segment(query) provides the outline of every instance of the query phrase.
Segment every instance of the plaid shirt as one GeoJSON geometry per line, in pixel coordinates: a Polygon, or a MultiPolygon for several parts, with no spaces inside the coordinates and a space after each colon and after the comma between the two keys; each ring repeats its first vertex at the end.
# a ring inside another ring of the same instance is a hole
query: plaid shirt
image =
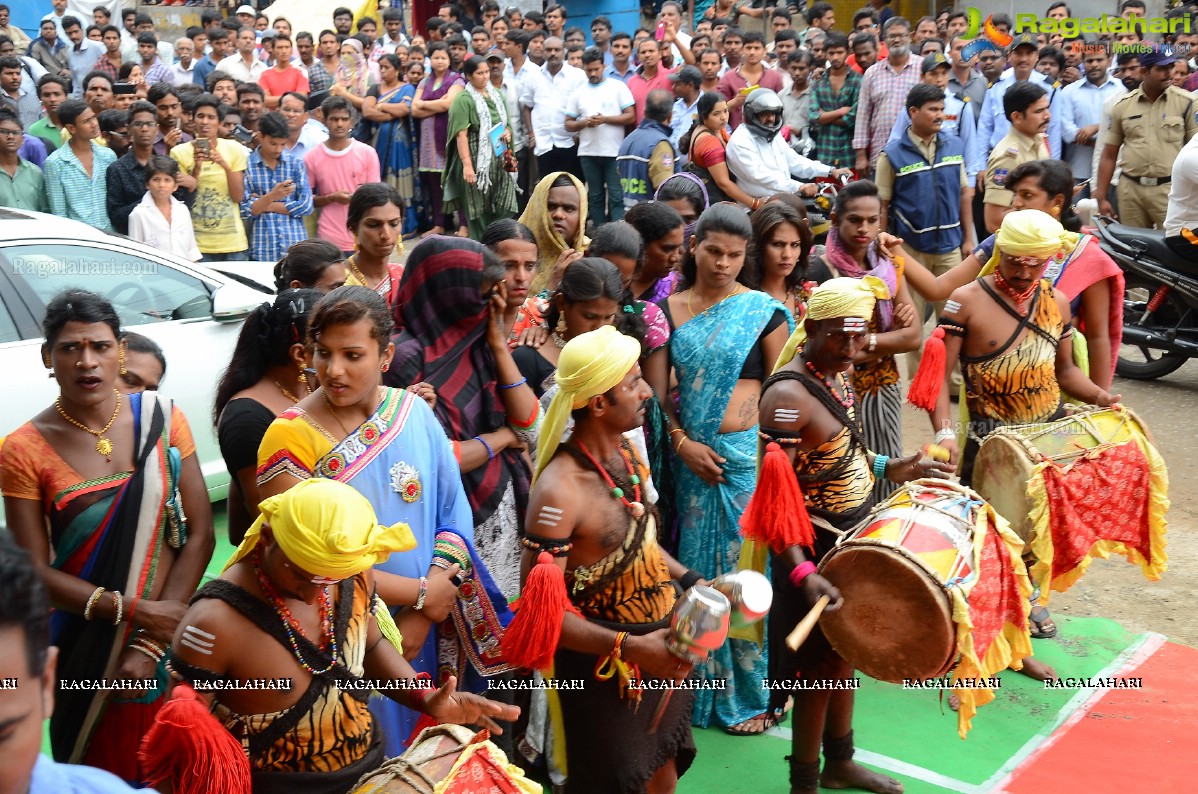
{"type": "Polygon", "coordinates": [[[63,145],[46,158],[43,169],[51,214],[84,222],[108,233],[113,230],[107,211],[107,170],[117,159],[113,151],[92,141],[92,176],[88,175],[79,159],[69,145],[63,145]]]}
{"type": "Polygon", "coordinates": [[[310,94],[315,94],[330,88],[333,80],[331,75],[318,59],[311,66],[307,67],[307,74],[309,82],[310,94]]]}
{"type": "Polygon", "coordinates": [[[830,76],[827,72],[815,82],[811,90],[808,133],[816,143],[815,159],[822,163],[836,167],[853,167],[855,156],[852,140],[856,121],[857,104],[863,78],[852,70],[848,69],[841,89],[838,94],[832,87],[830,76]],[[847,106],[851,111],[840,120],[843,124],[818,124],[818,117],[824,112],[836,110],[847,106]]]}
{"type": "Polygon", "coordinates": [[[881,60],[866,70],[861,87],[853,143],[854,149],[867,151],[871,169],[875,164],[878,156],[885,147],[898,115],[902,112],[909,90],[920,82],[922,59],[910,54],[903,70],[895,71],[888,60],[881,60]]]}
{"type": "Polygon", "coordinates": [[[148,68],[143,65],[144,77],[146,86],[152,86],[160,82],[164,82],[172,85],[174,81],[174,75],[170,68],[164,64],[161,58],[156,57],[153,63],[148,68]]]}
{"type": "Polygon", "coordinates": [[[313,196],[303,161],[286,152],[282,153],[277,167],[273,169],[266,165],[259,152],[255,151],[249,157],[245,177],[245,197],[240,204],[242,219],[254,218],[249,259],[260,261],[278,261],[290,246],[308,238],[303,218],[313,212],[313,196]],[[251,209],[256,200],[267,194],[278,184],[289,179],[293,181],[295,188],[292,194],[281,201],[288,210],[286,215],[269,211],[253,217],[251,209]]]}

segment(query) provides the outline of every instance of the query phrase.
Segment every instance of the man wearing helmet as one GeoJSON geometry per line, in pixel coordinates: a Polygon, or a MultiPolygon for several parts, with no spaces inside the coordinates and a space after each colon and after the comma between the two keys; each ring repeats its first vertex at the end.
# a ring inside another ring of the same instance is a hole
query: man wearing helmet
{"type": "Polygon", "coordinates": [[[804,157],[791,148],[779,134],[782,127],[783,105],[778,95],[770,89],[758,88],[750,93],[744,104],[744,123],[732,133],[727,145],[726,154],[727,163],[740,188],[754,198],[752,209],[756,209],[768,197],[778,193],[794,193],[804,196],[814,196],[818,190],[814,183],[799,181],[830,176],[834,177],[852,173],[847,169],[836,169],[804,157]]]}

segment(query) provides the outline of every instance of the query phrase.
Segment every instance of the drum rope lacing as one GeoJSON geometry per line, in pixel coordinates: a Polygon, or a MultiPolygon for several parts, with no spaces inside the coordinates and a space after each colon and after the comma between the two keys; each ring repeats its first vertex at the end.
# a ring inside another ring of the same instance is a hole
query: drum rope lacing
{"type": "Polygon", "coordinates": [[[433,755],[416,762],[410,761],[402,756],[398,756],[387,761],[378,768],[366,774],[354,787],[355,791],[373,778],[382,773],[387,773],[392,775],[421,794],[433,794],[438,781],[433,780],[423,772],[419,766],[439,759],[462,753],[467,745],[461,745],[433,755]],[[416,774],[420,779],[415,781],[408,773],[416,774]]]}
{"type": "Polygon", "coordinates": [[[1031,459],[1036,462],[1046,461],[1054,463],[1061,460],[1074,460],[1080,457],[1092,456],[1113,446],[1123,443],[1115,440],[1123,430],[1130,425],[1129,413],[1119,405],[1108,408],[1096,406],[1089,406],[1055,422],[1018,425],[1009,425],[997,428],[992,434],[1011,437],[1023,447],[1031,459]],[[1092,436],[1097,443],[1094,447],[1079,447],[1074,451],[1065,452],[1054,455],[1045,455],[1034,444],[1035,439],[1060,431],[1060,423],[1071,420],[1092,436]],[[1119,424],[1106,436],[1093,421],[1093,414],[1113,410],[1119,417],[1119,424]],[[1036,431],[1024,433],[1029,427],[1037,427],[1036,431]]]}

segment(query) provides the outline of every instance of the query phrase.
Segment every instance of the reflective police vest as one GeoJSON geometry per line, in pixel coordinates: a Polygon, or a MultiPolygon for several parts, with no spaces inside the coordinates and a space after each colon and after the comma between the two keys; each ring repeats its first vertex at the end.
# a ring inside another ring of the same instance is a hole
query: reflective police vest
{"type": "MultiPolygon", "coordinates": [[[[617,166],[623,192],[625,209],[629,209],[638,203],[652,198],[653,190],[649,174],[650,157],[657,145],[664,141],[669,141],[672,131],[670,127],[660,122],[646,118],[637,127],[624,141],[617,158],[617,166]]],[[[677,153],[672,154],[674,172],[678,170],[677,153]]]]}
{"type": "Polygon", "coordinates": [[[937,254],[946,253],[961,246],[964,238],[960,214],[961,181],[964,147],[959,137],[948,135],[936,135],[935,162],[930,165],[907,133],[898,140],[891,143],[884,150],[895,175],[889,214],[892,233],[903,238],[910,247],[918,251],[937,254]]]}

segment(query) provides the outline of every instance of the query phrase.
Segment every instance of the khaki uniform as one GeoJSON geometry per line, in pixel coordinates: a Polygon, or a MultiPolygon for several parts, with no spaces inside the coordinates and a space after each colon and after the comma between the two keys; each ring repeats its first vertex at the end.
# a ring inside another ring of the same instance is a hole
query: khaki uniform
{"type": "Polygon", "coordinates": [[[1116,191],[1121,223],[1146,228],[1163,228],[1167,207],[1172,165],[1183,147],[1198,131],[1198,120],[1195,115],[1198,105],[1193,94],[1169,85],[1155,102],[1150,102],[1141,89],[1136,89],[1118,100],[1112,108],[1103,136],[1103,144],[1122,146],[1122,175],[1116,191]]]}
{"type": "Polygon", "coordinates": [[[1043,133],[1030,138],[1012,127],[993,149],[988,159],[984,185],[984,203],[1009,208],[1013,202],[1014,194],[1009,188],[1008,177],[1015,168],[1023,163],[1051,158],[1043,133]]]}

